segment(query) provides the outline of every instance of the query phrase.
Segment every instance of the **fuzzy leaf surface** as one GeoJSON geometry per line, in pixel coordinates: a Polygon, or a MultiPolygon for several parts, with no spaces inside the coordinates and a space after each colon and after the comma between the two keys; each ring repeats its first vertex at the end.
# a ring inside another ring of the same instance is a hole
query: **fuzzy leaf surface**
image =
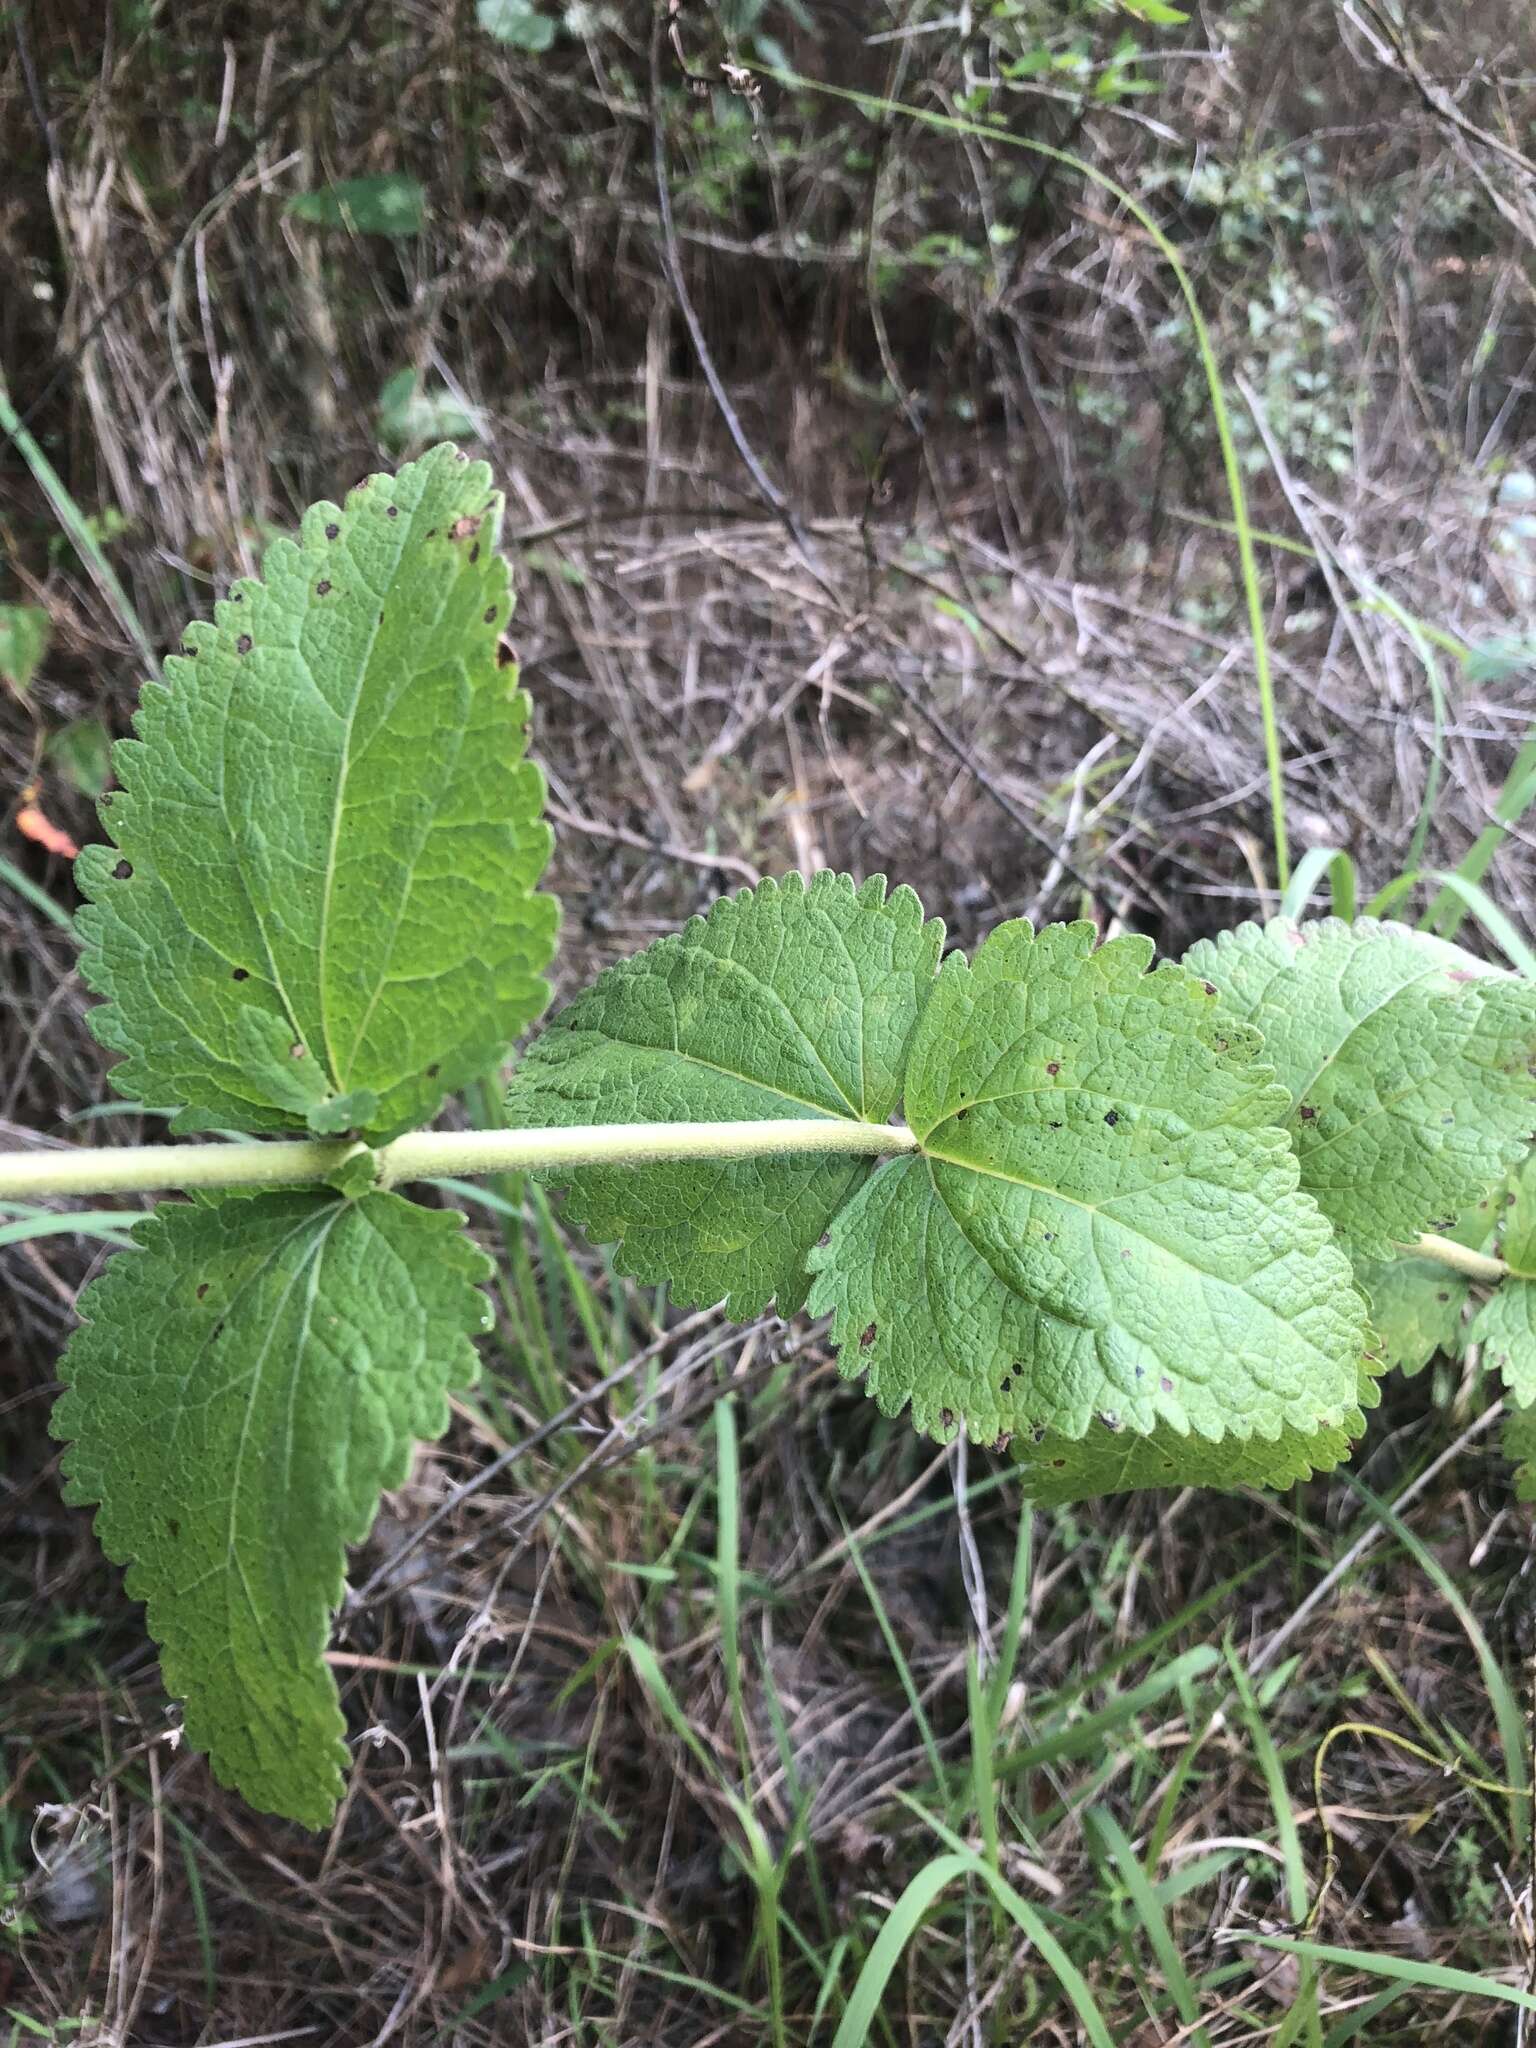
{"type": "Polygon", "coordinates": [[[1498,1253],[1521,1280],[1536,1280],[1536,1154],[1528,1152],[1492,1207],[1498,1217],[1494,1241],[1498,1253]]]}
{"type": "Polygon", "coordinates": [[[82,973],[105,1001],[91,1015],[101,1042],[125,1055],[112,1077],[122,1093],[181,1109],[172,1129],[360,1131],[379,1142],[429,1120],[445,1094],[486,1071],[545,1002],[557,907],[535,891],[550,851],[540,771],[524,759],[527,701],[496,651],[510,608],[507,567],[495,550],[502,508],[487,469],[442,446],[392,477],[373,476],[340,507],[319,503],[305,514],[298,542],[279,540],[266,552],[263,581],[240,581],[166,664],[166,684],[145,684],[132,738],[114,749],[120,790],[102,801],[114,845],[90,847],[80,858],[82,973]]]}
{"type": "Polygon", "coordinates": [[[1376,1257],[1463,1212],[1514,1164],[1527,1145],[1536,1095],[1536,988],[1500,974],[1448,943],[1390,923],[1328,919],[1302,925],[1280,918],[1265,925],[1248,924],[1191,948],[1185,966],[1217,988],[1228,1010],[1261,1030],[1266,1051],[1290,1097],[1285,1121],[1300,1160],[1302,1180],[1355,1256],[1376,1257]]]}
{"type": "Polygon", "coordinates": [[[446,1392],[475,1376],[473,1338],[485,1325],[484,1260],[451,1212],[425,1210],[392,1193],[354,1201],[296,1192],[165,1207],[140,1227],[138,1248],[120,1253],[81,1298],[83,1318],[60,1369],[67,1389],[54,1414],[72,1504],[97,1506],[96,1529],[107,1555],[128,1566],[127,1590],[146,1604],[168,1691],[184,1699],[187,1737],[252,1805],[316,1827],[330,1819],[347,1759],[336,1688],[323,1656],[330,1618],[341,1597],[346,1547],[367,1535],[381,1490],[404,1481],[414,1440],[439,1435],[449,1419],[446,1392]]]}
{"type": "MultiPolygon", "coordinates": [[[[1416,1376],[1438,1352],[1459,1356],[1469,1337],[1463,1312],[1471,1296],[1471,1280],[1439,1260],[1416,1257],[1406,1253],[1387,1259],[1356,1259],[1356,1283],[1369,1303],[1372,1327],[1386,1368],[1395,1368],[1408,1377],[1416,1376]]],[[[1504,1190],[1500,1187],[1486,1195],[1441,1234],[1474,1251],[1489,1247],[1504,1205],[1504,1190]]]]}
{"type": "Polygon", "coordinates": [[[1404,1256],[1396,1259],[1359,1261],[1356,1266],[1356,1279],[1370,1307],[1371,1325],[1382,1348],[1386,1364],[1410,1378],[1421,1372],[1437,1354],[1459,1355],[1467,1338],[1463,1314],[1471,1292],[1471,1281],[1439,1261],[1404,1256]]]}
{"type": "Polygon", "coordinates": [[[1278,1491],[1343,1464],[1367,1426],[1363,1410],[1376,1406],[1380,1397],[1372,1374],[1362,1370],[1357,1404],[1338,1425],[1308,1434],[1287,1426],[1274,1441],[1259,1437],[1216,1441],[1177,1432],[1164,1423],[1145,1436],[1092,1423],[1085,1438],[1074,1440],[1050,1431],[1011,1447],[1023,1491],[1036,1506],[1051,1507],[1123,1492],[1163,1487],[1199,1486],[1225,1492],[1254,1488],[1278,1491]]]}
{"type": "Polygon", "coordinates": [[[1512,1276],[1501,1283],[1486,1300],[1472,1320],[1467,1339],[1482,1346],[1484,1366],[1499,1371],[1512,1402],[1522,1407],[1536,1403],[1536,1282],[1512,1276]]]}
{"type": "MultiPolygon", "coordinates": [[[[823,870],[808,885],[796,874],[723,899],[706,916],[611,969],[554,1018],[512,1075],[506,1105],[512,1124],[537,1126],[822,1117],[884,1123],[900,1098],[907,1044],[933,984],[943,934],[906,887],[886,895],[883,876],[863,883],[823,870]]],[[[596,1242],[617,1242],[620,1269],[650,1284],[666,1282],[679,1302],[727,1301],[734,1317],[755,1316],[773,1299],[786,1316],[802,1304],[807,1290],[806,1254],[871,1168],[867,1157],[797,1155],[779,1159],[582,1168],[560,1176],[568,1188],[567,1212],[596,1242]]]]}
{"type": "Polygon", "coordinates": [[[1256,1058],[1258,1034],[1228,1018],[1199,982],[1168,963],[1150,975],[1151,942],[1129,936],[1096,948],[1091,925],[998,929],[969,964],[948,958],[912,1040],[906,1080],[906,1116],[924,1151],[882,1164],[832,1224],[829,1244],[811,1251],[813,1312],[830,1313],[845,1375],[862,1374],[885,1413],[909,1405],[918,1428],[944,1438],[961,1425],[979,1442],[1044,1429],[1081,1439],[1093,1420],[1147,1435],[1161,1424],[1210,1438],[1268,1438],[1341,1426],[1355,1404],[1365,1309],[1318,1207],[1298,1189],[1295,1159],[1276,1121],[1286,1102],[1256,1058]]]}

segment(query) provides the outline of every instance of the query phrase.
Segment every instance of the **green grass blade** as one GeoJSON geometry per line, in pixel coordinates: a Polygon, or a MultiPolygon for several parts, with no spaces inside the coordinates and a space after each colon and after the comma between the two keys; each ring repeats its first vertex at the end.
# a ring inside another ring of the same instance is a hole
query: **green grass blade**
{"type": "Polygon", "coordinates": [[[947,1804],[951,1795],[949,1779],[914,1676],[896,1635],[885,1605],[864,1561],[860,1547],[851,1530],[845,1530],[848,1552],[875,1617],[888,1653],[896,1670],[929,1762],[934,1782],[947,1804]]]}
{"type": "Polygon", "coordinates": [[[969,1875],[983,1882],[1052,1972],[1082,2023],[1085,2039],[1095,2048],[1115,2048],[1114,2039],[1084,1978],[1033,1907],[974,1854],[955,1852],[934,1858],[915,1875],[892,1907],[856,1979],[831,2048],[862,2048],[875,2022],[887,1983],[930,1906],[958,1879],[969,1875]]]}
{"type": "Polygon", "coordinates": [[[1521,2010],[1536,2013],[1536,1995],[1490,1977],[1414,1959],[1335,1947],[1301,1939],[1249,1933],[1243,1936],[1247,1942],[1320,1963],[1325,1963],[1387,1978],[1424,1989],[1483,1998],[1516,2006],[1521,2010]]]}
{"type": "Polygon", "coordinates": [[[1334,914],[1352,922],[1356,913],[1356,868],[1348,853],[1328,845],[1309,848],[1298,863],[1282,895],[1280,909],[1282,916],[1296,920],[1304,918],[1312,895],[1325,870],[1329,876],[1334,914]]]}
{"type": "Polygon", "coordinates": [[[1340,1475],[1417,1562],[1454,1613],[1476,1657],[1493,1712],[1504,1757],[1504,1768],[1511,1790],[1508,1825],[1512,1853],[1519,1858],[1529,1837],[1531,1821],[1531,1762],[1526,1743],[1525,1719],[1519,1700],[1468,1603],[1442,1565],[1388,1504],[1379,1498],[1355,1475],[1345,1472],[1340,1475]]]}
{"type": "Polygon", "coordinates": [[[74,922],[70,913],[12,862],[0,856],[0,881],[12,889],[58,927],[74,935],[74,922]]]}
{"type": "Polygon", "coordinates": [[[4,378],[0,376],[0,429],[11,439],[79,557],[138,652],[149,677],[159,678],[159,661],[131,601],[86,520],[50,462],[11,404],[4,378]]]}
{"type": "Polygon", "coordinates": [[[1519,933],[1511,920],[1478,883],[1469,880],[1458,871],[1429,877],[1440,881],[1443,894],[1447,892],[1462,903],[1486,934],[1524,978],[1536,980],[1536,953],[1519,933]]]}
{"type": "Polygon", "coordinates": [[[739,1638],[740,1592],[740,1465],[733,1401],[728,1394],[717,1403],[714,1412],[717,1458],[717,1512],[716,1597],[724,1668],[744,1794],[749,1789],[752,1765],[746,1718],[739,1638]]]}
{"type": "Polygon", "coordinates": [[[1411,1987],[1405,1984],[1399,1984],[1383,1991],[1366,2001],[1328,2031],[1323,2048],[1347,2048],[1347,2044],[1360,2038],[1365,2028],[1406,1994],[1411,1987]]]}
{"type": "Polygon", "coordinates": [[[134,1241],[128,1232],[150,1212],[104,1211],[53,1212],[38,1210],[17,1215],[0,1225],[0,1247],[51,1235],[77,1235],[93,1238],[120,1248],[132,1245],[134,1241]]]}
{"type": "Polygon", "coordinates": [[[1009,1776],[1041,1764],[1092,1753],[1103,1748],[1108,1736],[1128,1721],[1174,1692],[1210,1673],[1221,1662],[1217,1652],[1210,1645],[1201,1645],[1171,1660],[1097,1712],[1091,1713],[1010,1753],[1003,1764],[1004,1773],[1009,1776]]]}
{"type": "Polygon", "coordinates": [[[1096,1836],[1114,1865],[1160,1967],[1182,2024],[1194,2030],[1188,2035],[1192,2048],[1209,2048],[1209,2035],[1197,2026],[1199,2011],[1197,1994],[1185,1968],[1161,1904],[1127,1836],[1114,1816],[1103,1808],[1093,1808],[1084,1816],[1088,1834],[1096,1836]]]}
{"type": "MultiPolygon", "coordinates": [[[[1480,885],[1508,835],[1536,799],[1536,731],[1531,732],[1521,746],[1493,810],[1495,821],[1486,826],[1454,871],[1466,883],[1480,885]]],[[[1468,910],[1464,900],[1453,891],[1444,888],[1430,905],[1422,922],[1424,927],[1446,938],[1454,938],[1468,910]]]]}
{"type": "MultiPolygon", "coordinates": [[[[1284,1768],[1257,1701],[1248,1674],[1229,1643],[1223,1649],[1238,1697],[1240,1715],[1248,1732],[1274,1814],[1285,1875],[1287,1908],[1294,1922],[1304,1924],[1311,1904],[1308,1874],[1295,1813],[1286,1782],[1284,1768]]],[[[1303,1969],[1295,2000],[1308,2041],[1321,2045],[1321,2024],[1318,2012],[1318,1979],[1316,1971],[1303,1969]]],[[[1299,2038],[1299,2027],[1291,2037],[1299,2038]]]]}
{"type": "Polygon", "coordinates": [[[1290,878],[1283,764],[1261,584],[1240,461],[1215,348],[1190,275],[1177,248],[1153,216],[1127,188],[1079,156],[996,124],[950,115],[851,88],[836,86],[767,64],[748,66],[797,92],[818,94],[853,104],[872,115],[901,117],[935,130],[1023,151],[1064,167],[1106,192],[1137,222],[1169,268],[1188,314],[1218,441],[1238,551],[1240,578],[1246,605],[1266,757],[1277,881],[1283,889],[1290,878]]]}

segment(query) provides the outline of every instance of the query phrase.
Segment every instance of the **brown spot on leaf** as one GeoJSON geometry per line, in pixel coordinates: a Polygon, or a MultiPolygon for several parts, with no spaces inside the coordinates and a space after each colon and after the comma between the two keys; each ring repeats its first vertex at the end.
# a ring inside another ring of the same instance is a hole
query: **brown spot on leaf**
{"type": "Polygon", "coordinates": [[[328,595],[333,587],[329,579],[322,579],[316,586],[316,596],[323,597],[328,595]]]}
{"type": "Polygon", "coordinates": [[[1212,983],[1208,981],[1202,981],[1202,987],[1205,993],[1211,997],[1215,997],[1218,992],[1216,986],[1212,983]]]}
{"type": "Polygon", "coordinates": [[[1111,1127],[1115,1127],[1120,1120],[1118,1111],[1112,1110],[1105,1114],[1104,1120],[1105,1124],[1111,1127]]]}
{"type": "Polygon", "coordinates": [[[398,517],[399,507],[391,503],[386,509],[386,516],[392,519],[398,517]]]}
{"type": "Polygon", "coordinates": [[[1058,1075],[1060,1071],[1060,1062],[1053,1060],[1046,1063],[1046,1071],[1048,1075],[1053,1076],[1058,1075]]]}
{"type": "Polygon", "coordinates": [[[242,967],[237,966],[232,971],[232,980],[238,983],[243,981],[249,978],[249,971],[242,967]]]}
{"type": "Polygon", "coordinates": [[[131,864],[126,860],[119,860],[112,871],[114,880],[124,881],[132,877],[133,871],[131,864]]]}
{"type": "Polygon", "coordinates": [[[497,613],[495,604],[487,608],[483,616],[484,623],[489,624],[494,624],[496,619],[497,613]]]}
{"type": "Polygon", "coordinates": [[[251,650],[253,643],[250,634],[241,634],[236,641],[236,652],[243,656],[251,650]]]}
{"type": "Polygon", "coordinates": [[[477,532],[481,523],[480,516],[466,514],[460,516],[449,529],[449,538],[456,541],[469,538],[477,532]]]}
{"type": "Polygon", "coordinates": [[[209,1282],[199,1283],[195,1291],[197,1300],[202,1301],[208,1293],[209,1289],[209,1282]]]}
{"type": "Polygon", "coordinates": [[[862,1333],[859,1340],[860,1349],[865,1349],[872,1345],[877,1335],[877,1325],[872,1321],[862,1333]]]}
{"type": "Polygon", "coordinates": [[[1316,1107],[1308,1104],[1301,1104],[1298,1110],[1299,1117],[1304,1121],[1311,1121],[1315,1119],[1317,1112],[1316,1107]]]}
{"type": "Polygon", "coordinates": [[[334,522],[329,522],[324,529],[327,540],[335,541],[339,536],[339,526],[334,522]]]}

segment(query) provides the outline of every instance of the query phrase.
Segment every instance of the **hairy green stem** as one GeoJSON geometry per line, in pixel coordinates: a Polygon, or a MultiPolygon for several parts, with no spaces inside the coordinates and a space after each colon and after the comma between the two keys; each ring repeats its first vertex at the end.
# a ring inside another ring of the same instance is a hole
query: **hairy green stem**
{"type": "MultiPolygon", "coordinates": [[[[421,1179],[594,1164],[634,1165],[666,1160],[729,1159],[801,1153],[889,1154],[917,1150],[918,1140],[908,1128],[826,1117],[732,1122],[610,1125],[534,1130],[417,1131],[378,1148],[376,1185],[386,1188],[421,1179]]],[[[174,1190],[211,1190],[325,1183],[365,1147],[346,1141],[278,1141],[113,1148],[46,1149],[0,1153],[0,1199],[174,1190]]]]}
{"type": "Polygon", "coordinates": [[[1412,1255],[1436,1261],[1450,1267],[1476,1281],[1498,1285],[1512,1270],[1502,1259],[1476,1251],[1438,1234],[1428,1233],[1420,1237],[1412,1246],[1404,1247],[1412,1255]]]}

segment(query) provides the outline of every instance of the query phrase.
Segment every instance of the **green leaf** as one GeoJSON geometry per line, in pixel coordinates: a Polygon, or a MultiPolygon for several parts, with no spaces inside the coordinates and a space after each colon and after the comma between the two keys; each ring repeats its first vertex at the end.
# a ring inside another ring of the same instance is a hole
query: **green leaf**
{"type": "Polygon", "coordinates": [[[55,731],[46,742],[46,753],[76,790],[92,798],[99,798],[109,785],[112,777],[111,737],[100,720],[84,719],[69,723],[55,731]]]}
{"type": "Polygon", "coordinates": [[[1522,1160],[1495,1207],[1497,1222],[1495,1240],[1498,1254],[1521,1279],[1536,1279],[1536,1152],[1529,1152],[1522,1160]]]}
{"type": "Polygon", "coordinates": [[[1291,1098],[1285,1123],[1301,1161],[1302,1181],[1355,1255],[1379,1257],[1469,1208],[1526,1150],[1536,1095],[1536,988],[1495,972],[1452,945],[1394,924],[1330,919],[1303,925],[1278,918],[1266,925],[1249,924],[1193,947],[1184,964],[1217,988],[1230,1011],[1262,1030],[1266,1050],[1291,1098]]]}
{"type": "Polygon", "coordinates": [[[401,173],[389,172],[342,180],[290,198],[284,210],[292,216],[320,226],[346,228],[356,232],[398,238],[412,237],[423,229],[426,192],[418,179],[401,173]]]}
{"type": "MultiPolygon", "coordinates": [[[[932,984],[943,935],[908,888],[886,895],[883,876],[856,887],[850,878],[822,871],[807,885],[796,874],[719,901],[708,915],[606,972],[554,1020],[513,1074],[506,1103],[512,1123],[537,1126],[790,1118],[813,1115],[884,1123],[899,1101],[907,1041],[932,984]]],[[[775,1298],[781,1314],[793,1313],[806,1294],[805,1255],[870,1168],[867,1158],[804,1155],[782,1159],[583,1168],[566,1176],[568,1213],[595,1241],[620,1243],[619,1269],[652,1284],[666,1281],[679,1302],[727,1301],[733,1317],[750,1317],[775,1298]]]]}
{"type": "Polygon", "coordinates": [[[1468,1331],[1468,1341],[1482,1345],[1484,1366],[1499,1370],[1512,1401],[1523,1407],[1536,1403],[1536,1282],[1512,1277],[1502,1282],[1479,1309],[1468,1331]]]}
{"type": "Polygon", "coordinates": [[[405,1480],[414,1439],[439,1435],[448,1422],[447,1390],[474,1378],[473,1335],[486,1326],[485,1261],[451,1212],[426,1210],[390,1193],[355,1202],[297,1192],[164,1208],[139,1227],[140,1248],[120,1253],[81,1298],[83,1322],[60,1367],[68,1390],[54,1413],[73,1505],[98,1505],[97,1532],[109,1556],[129,1565],[128,1592],[146,1603],[168,1691],[186,1700],[186,1732],[220,1777],[256,1806],[317,1827],[331,1817],[347,1758],[335,1685],[322,1658],[331,1615],[341,1598],[346,1547],[367,1535],[380,1491],[405,1480]]]}
{"type": "Polygon", "coordinates": [[[1463,659],[1464,674],[1470,683],[1482,685],[1498,683],[1536,668],[1536,641],[1511,637],[1491,641],[1479,647],[1469,649],[1463,659]]]}
{"type": "Polygon", "coordinates": [[[1363,1410],[1376,1407],[1380,1397],[1372,1371],[1361,1368],[1357,1401],[1338,1425],[1308,1434],[1287,1426],[1276,1439],[1210,1440],[1160,1424],[1149,1436],[1109,1429],[1101,1422],[1091,1423],[1087,1437],[1075,1441],[1050,1430],[1011,1446],[1024,1493],[1035,1505],[1047,1507],[1148,1488],[1198,1486],[1229,1492],[1252,1488],[1280,1491],[1343,1463],[1367,1427],[1363,1410]]]}
{"type": "Polygon", "coordinates": [[[1462,1319],[1470,1291],[1471,1281],[1439,1261],[1408,1257],[1356,1263],[1356,1281],[1369,1303],[1372,1327],[1381,1345],[1386,1364],[1409,1377],[1417,1376],[1437,1353],[1459,1355],[1466,1340],[1462,1319]]]}
{"type": "Polygon", "coordinates": [[[0,678],[20,695],[25,695],[46,653],[51,635],[51,625],[48,612],[39,606],[0,604],[0,678]]]}
{"type": "Polygon", "coordinates": [[[1053,926],[1036,938],[1024,923],[999,927],[971,964],[947,959],[912,1041],[905,1110],[925,1154],[883,1163],[833,1223],[828,1244],[811,1252],[813,1313],[830,1313],[845,1375],[862,1374],[885,1413],[910,1403],[917,1427],[944,1438],[961,1425],[980,1442],[1042,1429],[1081,1439],[1096,1416],[1106,1428],[1266,1439],[1341,1427],[1354,1408],[1365,1311],[1322,1215],[1297,1186],[1296,1161],[1275,1121],[1286,1100],[1256,1060],[1257,1034],[1227,1018],[1198,982],[1168,963],[1149,976],[1150,941],[1127,936],[1096,949],[1091,925],[1053,926]]]}
{"type": "Polygon", "coordinates": [[[1536,1407],[1517,1407],[1509,1410],[1503,1423],[1502,1446],[1505,1454],[1516,1466],[1513,1480],[1516,1497],[1523,1502],[1536,1503],[1536,1407]]]}
{"type": "Polygon", "coordinates": [[[548,50],[554,42],[557,26],[551,18],[539,12],[530,0],[478,0],[476,14],[479,27],[504,44],[535,54],[548,50]]]}
{"type": "Polygon", "coordinates": [[[1484,1364],[1500,1371],[1512,1400],[1523,1407],[1536,1401],[1536,1153],[1527,1153],[1517,1171],[1477,1212],[1484,1225],[1479,1247],[1489,1245],[1513,1269],[1481,1305],[1467,1332],[1467,1341],[1483,1346],[1484,1364]]]}
{"type": "MultiPolygon", "coordinates": [[[[1372,1324],[1387,1368],[1394,1368],[1413,1378],[1439,1352],[1459,1357],[1468,1338],[1463,1314],[1471,1292],[1471,1281],[1444,1262],[1405,1254],[1384,1260],[1355,1260],[1355,1281],[1370,1305],[1372,1324]]],[[[1490,1243],[1503,1203],[1502,1189],[1486,1195],[1442,1234],[1470,1249],[1482,1251],[1490,1243]]]]}
{"type": "Polygon", "coordinates": [[[506,566],[495,550],[502,508],[486,469],[443,446],[391,477],[371,477],[340,508],[321,503],[305,514],[299,544],[280,539],[266,554],[263,582],[241,581],[166,665],[166,683],[144,686],[134,739],[114,749],[121,789],[101,801],[116,846],[88,848],[78,866],[83,976],[107,1001],[90,1014],[101,1042],[125,1055],[112,1080],[126,1096],[181,1107],[171,1129],[337,1130],[342,1100],[371,1139],[381,1140],[430,1120],[445,1094],[484,1074],[543,1005],[558,913],[552,899],[534,893],[550,852],[540,771],[524,759],[527,701],[496,649],[511,607],[506,566]]]}
{"type": "Polygon", "coordinates": [[[407,367],[387,379],[380,392],[378,408],[378,430],[381,443],[395,453],[423,446],[436,439],[478,435],[483,432],[482,423],[445,390],[422,391],[417,371],[407,367]]]}

